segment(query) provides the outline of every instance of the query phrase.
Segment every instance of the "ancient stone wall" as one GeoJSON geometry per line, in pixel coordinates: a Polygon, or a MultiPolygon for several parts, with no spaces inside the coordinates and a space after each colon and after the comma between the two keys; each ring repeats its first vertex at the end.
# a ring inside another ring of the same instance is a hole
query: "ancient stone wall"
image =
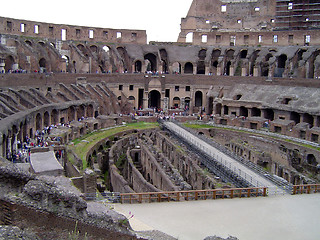
{"type": "Polygon", "coordinates": [[[55,40],[64,41],[68,41],[72,40],[77,41],[101,42],[112,43],[122,43],[147,44],[147,36],[145,30],[112,29],[108,28],[100,28],[80,26],[74,26],[68,25],[39,22],[17,19],[8,18],[0,17],[0,34],[8,34],[24,36],[38,38],[43,38],[52,39],[56,44],[55,40]]]}

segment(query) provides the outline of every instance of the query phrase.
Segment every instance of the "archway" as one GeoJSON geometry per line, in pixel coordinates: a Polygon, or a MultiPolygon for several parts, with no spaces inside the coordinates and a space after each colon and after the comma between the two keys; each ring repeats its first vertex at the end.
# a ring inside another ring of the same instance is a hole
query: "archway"
{"type": "Polygon", "coordinates": [[[46,72],[46,60],[43,58],[42,57],[39,61],[40,72],[46,72]]]}
{"type": "Polygon", "coordinates": [[[215,109],[215,114],[221,115],[222,108],[222,104],[221,103],[217,103],[215,109]]]}
{"type": "Polygon", "coordinates": [[[46,126],[46,127],[50,125],[50,120],[49,113],[46,111],[44,114],[44,126],[46,126]]]}
{"type": "Polygon", "coordinates": [[[39,112],[36,116],[36,130],[42,130],[42,118],[40,113],[39,112]]]}
{"type": "Polygon", "coordinates": [[[142,69],[142,62],[139,60],[138,59],[135,63],[135,67],[134,72],[137,73],[141,73],[142,69]]]}
{"type": "Polygon", "coordinates": [[[52,109],[51,116],[51,124],[55,124],[54,125],[58,123],[58,112],[55,108],[53,111],[52,109]]]}
{"type": "Polygon", "coordinates": [[[173,100],[173,107],[176,108],[180,108],[180,98],[178,97],[174,97],[173,100]]]}
{"type": "Polygon", "coordinates": [[[193,74],[193,64],[189,62],[187,62],[184,67],[184,73],[187,74],[193,74]]]}
{"type": "Polygon", "coordinates": [[[157,71],[157,59],[155,55],[151,53],[149,53],[145,55],[144,58],[145,60],[149,60],[150,64],[150,69],[147,69],[153,72],[157,71]]]}
{"type": "Polygon", "coordinates": [[[149,94],[149,98],[148,107],[151,108],[160,108],[161,106],[161,96],[160,92],[156,90],[152,90],[149,94]]]}
{"type": "Polygon", "coordinates": [[[230,75],[231,63],[232,62],[228,61],[225,68],[225,75],[229,76],[230,75]]]}
{"type": "Polygon", "coordinates": [[[197,91],[195,94],[195,107],[201,107],[203,104],[203,95],[201,91],[197,91]]]}
{"type": "Polygon", "coordinates": [[[248,109],[242,106],[240,108],[240,116],[247,117],[248,117],[248,109]]]}
{"type": "Polygon", "coordinates": [[[251,116],[254,117],[261,117],[261,110],[257,108],[253,107],[251,110],[251,116]]]}
{"type": "Polygon", "coordinates": [[[286,65],[287,57],[285,54],[281,54],[278,58],[278,63],[275,73],[275,77],[282,77],[283,75],[283,73],[285,70],[286,65]]]}
{"type": "Polygon", "coordinates": [[[87,117],[93,117],[94,113],[93,107],[90,103],[87,108],[87,117]]]}
{"type": "Polygon", "coordinates": [[[174,62],[172,65],[172,73],[175,74],[180,74],[181,72],[181,64],[178,62],[174,62]]]}
{"type": "Polygon", "coordinates": [[[74,119],[75,121],[75,108],[72,106],[71,105],[68,109],[67,113],[68,121],[69,122],[73,121],[74,119]]]}
{"type": "Polygon", "coordinates": [[[12,56],[7,56],[5,60],[5,71],[8,72],[13,69],[14,59],[12,56]]]}

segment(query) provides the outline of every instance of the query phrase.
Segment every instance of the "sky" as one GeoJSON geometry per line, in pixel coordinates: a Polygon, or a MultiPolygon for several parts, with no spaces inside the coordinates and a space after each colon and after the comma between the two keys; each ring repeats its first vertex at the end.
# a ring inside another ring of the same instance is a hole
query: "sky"
{"type": "Polygon", "coordinates": [[[51,1],[41,0],[15,0],[13,1],[3,1],[0,5],[0,16],[34,21],[62,24],[119,29],[138,29],[147,31],[148,41],[176,42],[180,31],[181,18],[186,17],[191,4],[193,0],[55,0],[51,1]]]}

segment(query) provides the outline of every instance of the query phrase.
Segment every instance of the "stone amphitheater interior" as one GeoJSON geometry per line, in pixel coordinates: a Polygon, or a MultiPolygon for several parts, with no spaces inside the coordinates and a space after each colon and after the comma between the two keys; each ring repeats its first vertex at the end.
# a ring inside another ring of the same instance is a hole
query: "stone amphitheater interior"
{"type": "MultiPolygon", "coordinates": [[[[287,194],[319,192],[320,167],[320,0],[193,0],[186,17],[181,19],[180,31],[176,42],[147,42],[147,32],[143,30],[100,28],[49,23],[0,17],[0,239],[179,239],[157,229],[150,231],[134,231],[130,224],[133,214],[126,215],[115,210],[119,204],[152,204],[156,202],[208,200],[215,199],[216,203],[232,198],[272,197],[274,188],[287,194]],[[248,168],[260,177],[254,178],[239,167],[228,162],[227,158],[248,168]],[[270,185],[262,184],[265,179],[270,185]]],[[[213,233],[205,239],[222,239],[213,233]]],[[[239,238],[228,236],[229,240],[239,238]]]]}

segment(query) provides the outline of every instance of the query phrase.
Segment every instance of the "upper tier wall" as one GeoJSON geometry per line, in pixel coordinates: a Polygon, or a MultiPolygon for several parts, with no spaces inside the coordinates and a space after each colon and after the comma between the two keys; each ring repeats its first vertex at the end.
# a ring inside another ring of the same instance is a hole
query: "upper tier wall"
{"type": "Polygon", "coordinates": [[[62,24],[56,24],[16,19],[0,17],[0,34],[11,34],[32,37],[45,38],[65,41],[66,40],[82,41],[97,42],[120,43],[147,44],[146,30],[111,29],[109,28],[101,28],[81,26],[74,26],[62,24]]]}

